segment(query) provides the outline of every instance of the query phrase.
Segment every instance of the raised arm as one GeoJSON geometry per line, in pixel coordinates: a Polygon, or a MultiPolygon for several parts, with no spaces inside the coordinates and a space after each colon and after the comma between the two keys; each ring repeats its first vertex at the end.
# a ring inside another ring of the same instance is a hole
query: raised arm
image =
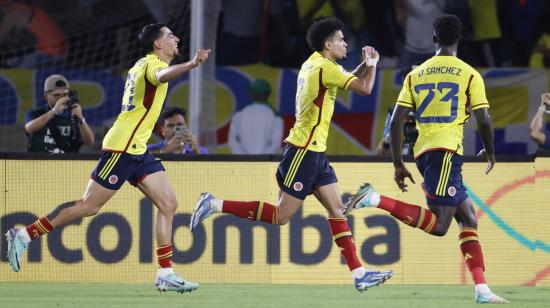
{"type": "Polygon", "coordinates": [[[68,93],[67,89],[63,96],[55,103],[54,107],[47,112],[36,118],[32,119],[27,119],[24,128],[27,134],[32,134],[38,131],[48,124],[49,121],[53,119],[54,115],[59,115],[63,113],[67,107],[67,104],[69,100],[68,93]]]}
{"type": "Polygon", "coordinates": [[[537,144],[542,145],[546,142],[546,137],[543,131],[543,122],[544,113],[546,109],[550,108],[550,93],[545,93],[541,95],[541,104],[536,114],[533,118],[530,124],[529,129],[529,135],[537,144]]]}
{"type": "Polygon", "coordinates": [[[379,54],[374,48],[369,46],[365,46],[362,50],[363,56],[364,59],[352,73],[359,78],[355,80],[350,84],[349,89],[358,94],[363,96],[370,95],[372,91],[376,77],[376,66],[379,59],[379,54]]]}
{"type": "Polygon", "coordinates": [[[189,61],[188,62],[170,66],[163,69],[158,70],[156,73],[157,80],[162,83],[164,83],[179,77],[185,73],[198,66],[207,59],[211,51],[210,49],[205,50],[203,49],[198,49],[193,60],[189,61]]]}

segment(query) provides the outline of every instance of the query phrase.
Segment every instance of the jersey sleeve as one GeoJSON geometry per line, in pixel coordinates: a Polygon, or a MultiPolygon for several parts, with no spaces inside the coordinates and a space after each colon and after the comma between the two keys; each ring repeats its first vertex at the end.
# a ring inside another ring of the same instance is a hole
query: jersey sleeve
{"type": "Polygon", "coordinates": [[[156,72],[161,69],[168,67],[168,64],[155,57],[149,61],[148,60],[146,71],[146,76],[149,82],[150,82],[154,85],[157,86],[162,83],[157,79],[156,72]]]}
{"type": "Polygon", "coordinates": [[[411,76],[409,75],[411,74],[407,75],[405,79],[401,90],[398,97],[396,104],[399,105],[410,108],[414,108],[414,99],[412,93],[411,80],[411,76]]]}
{"type": "Polygon", "coordinates": [[[479,73],[472,74],[472,78],[468,90],[469,99],[472,111],[478,109],[485,108],[489,108],[489,104],[486,95],[485,89],[484,82],[479,73]]]}
{"type": "Polygon", "coordinates": [[[346,71],[343,67],[330,62],[329,64],[323,65],[323,84],[328,88],[333,87],[337,87],[342,89],[347,90],[353,80],[357,79],[357,77],[351,73],[346,71]]]}

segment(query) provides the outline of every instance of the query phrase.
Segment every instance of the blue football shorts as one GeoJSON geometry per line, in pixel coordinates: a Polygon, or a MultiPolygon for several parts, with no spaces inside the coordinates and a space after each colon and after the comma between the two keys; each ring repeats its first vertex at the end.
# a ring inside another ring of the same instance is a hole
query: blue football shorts
{"type": "Polygon", "coordinates": [[[148,151],[140,155],[133,155],[126,153],[119,153],[103,151],[98,163],[91,175],[92,179],[104,187],[113,190],[118,190],[126,180],[135,186],[142,181],[148,175],[156,172],[165,170],[160,160],[156,158],[148,151]]]}
{"type": "Polygon", "coordinates": [[[432,150],[422,154],[416,160],[416,165],[424,180],[422,187],[424,191],[428,205],[440,205],[457,206],[463,202],[468,196],[462,181],[461,169],[463,164],[463,156],[455,153],[442,150],[432,150]]]}
{"type": "Polygon", "coordinates": [[[338,182],[334,170],[330,165],[325,153],[323,152],[316,152],[298,148],[291,145],[286,144],[283,151],[283,158],[278,167],[276,175],[277,181],[281,190],[299,199],[304,200],[310,194],[319,187],[338,182]]]}

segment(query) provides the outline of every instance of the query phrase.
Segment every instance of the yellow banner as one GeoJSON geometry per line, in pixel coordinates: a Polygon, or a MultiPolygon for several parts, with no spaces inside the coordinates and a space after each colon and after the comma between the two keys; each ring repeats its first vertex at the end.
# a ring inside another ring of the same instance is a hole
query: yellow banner
{"type": "MultiPolygon", "coordinates": [[[[323,208],[314,197],[308,198],[303,207],[287,225],[281,227],[241,220],[229,215],[211,216],[193,235],[188,228],[189,218],[199,194],[206,190],[220,198],[232,200],[260,200],[276,204],[278,187],[274,178],[277,162],[163,162],[179,201],[174,234],[174,269],[188,279],[204,283],[268,283],[335,284],[351,283],[351,276],[332,240],[323,208]]],[[[134,187],[126,183],[98,214],[58,229],[30,245],[23,261],[21,273],[12,273],[5,258],[6,244],[2,242],[0,281],[129,282],[153,282],[156,274],[154,231],[154,206],[134,187]]],[[[463,168],[464,181],[478,212],[480,241],[484,252],[488,282],[493,285],[550,285],[550,233],[548,205],[543,195],[550,183],[550,158],[542,158],[533,163],[498,163],[491,175],[484,175],[485,163],[466,163],[463,168]]],[[[348,219],[353,230],[358,253],[365,266],[396,271],[390,283],[462,284],[471,282],[462,260],[458,240],[458,228],[454,224],[444,238],[434,237],[400,223],[381,209],[367,209],[354,212],[348,219]]],[[[0,166],[2,191],[0,201],[0,219],[2,232],[14,225],[23,226],[48,213],[57,205],[81,197],[96,161],[76,161],[4,160],[0,166]]],[[[400,193],[393,181],[393,166],[389,163],[333,163],[343,196],[352,194],[361,183],[368,180],[383,194],[411,203],[425,205],[425,200],[419,184],[411,185],[408,193],[400,193]]],[[[409,168],[418,184],[422,179],[411,163],[409,168]]]]}

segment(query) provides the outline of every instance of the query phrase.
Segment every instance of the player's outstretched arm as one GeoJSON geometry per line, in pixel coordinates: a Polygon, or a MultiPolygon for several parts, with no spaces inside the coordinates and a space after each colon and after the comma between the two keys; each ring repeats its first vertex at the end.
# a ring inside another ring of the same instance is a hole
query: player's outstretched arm
{"type": "Polygon", "coordinates": [[[488,161],[488,165],[485,172],[487,174],[491,171],[494,166],[496,162],[494,153],[493,134],[493,127],[491,119],[487,108],[482,108],[474,110],[474,114],[477,122],[478,129],[484,148],[477,155],[483,157],[488,161]]]}
{"type": "Polygon", "coordinates": [[[543,131],[542,132],[543,126],[543,118],[545,110],[550,109],[550,93],[545,93],[541,95],[541,104],[536,114],[533,118],[530,124],[529,129],[529,135],[537,144],[542,145],[546,142],[546,137],[543,131]]]}
{"type": "Polygon", "coordinates": [[[179,77],[183,74],[198,66],[207,59],[212,49],[198,49],[193,60],[189,61],[185,63],[174,65],[157,71],[156,76],[158,81],[164,83],[179,77]]]}
{"type": "Polygon", "coordinates": [[[374,48],[369,46],[365,46],[362,50],[363,58],[364,59],[359,65],[352,73],[359,78],[351,82],[349,89],[358,94],[363,96],[370,95],[372,91],[376,77],[376,66],[379,59],[379,54],[374,48]]]}
{"type": "Polygon", "coordinates": [[[390,124],[390,139],[392,158],[395,170],[394,175],[394,180],[398,186],[403,192],[407,192],[407,185],[405,182],[405,178],[409,178],[412,183],[416,183],[407,169],[404,164],[402,157],[403,133],[403,128],[404,122],[411,109],[397,104],[393,112],[390,124]]]}

